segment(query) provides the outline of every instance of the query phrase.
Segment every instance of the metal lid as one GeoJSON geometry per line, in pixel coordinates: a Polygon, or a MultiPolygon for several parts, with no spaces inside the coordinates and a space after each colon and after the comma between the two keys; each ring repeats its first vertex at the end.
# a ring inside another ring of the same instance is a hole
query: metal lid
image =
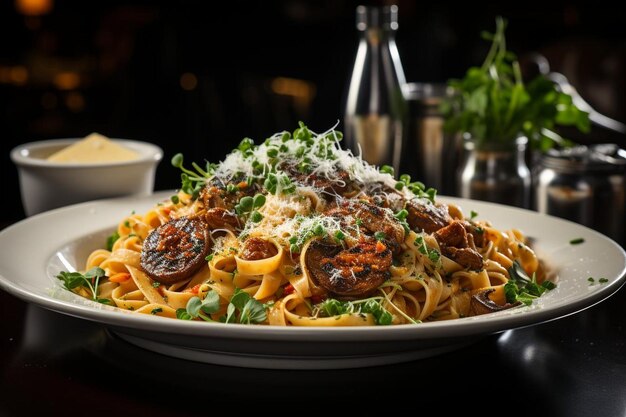
{"type": "Polygon", "coordinates": [[[438,104],[446,97],[451,96],[451,92],[448,86],[444,83],[420,83],[414,82],[405,84],[404,90],[407,100],[413,100],[427,103],[438,104]]]}
{"type": "Polygon", "coordinates": [[[541,162],[544,167],[553,169],[559,172],[570,173],[593,173],[616,174],[624,173],[626,170],[626,152],[614,144],[600,144],[589,146],[578,146],[566,149],[559,150],[551,149],[543,157],[541,162]]]}
{"type": "Polygon", "coordinates": [[[394,31],[398,29],[398,7],[394,5],[382,7],[361,6],[356,7],[356,26],[359,31],[364,31],[370,28],[381,28],[387,30],[392,30],[394,31]]]}

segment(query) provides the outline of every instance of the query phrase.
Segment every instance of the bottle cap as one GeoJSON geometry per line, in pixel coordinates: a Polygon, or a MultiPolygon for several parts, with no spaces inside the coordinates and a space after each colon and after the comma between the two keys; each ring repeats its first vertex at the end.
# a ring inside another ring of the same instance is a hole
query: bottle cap
{"type": "Polygon", "coordinates": [[[356,26],[359,31],[364,31],[370,28],[381,28],[385,30],[392,30],[394,31],[398,29],[398,7],[395,5],[380,7],[367,6],[359,5],[356,10],[356,26]]]}

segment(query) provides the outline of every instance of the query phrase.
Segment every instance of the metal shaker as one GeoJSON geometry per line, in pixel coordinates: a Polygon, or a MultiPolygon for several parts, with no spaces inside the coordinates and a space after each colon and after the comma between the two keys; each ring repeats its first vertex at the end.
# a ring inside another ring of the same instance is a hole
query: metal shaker
{"type": "Polygon", "coordinates": [[[568,219],[592,228],[610,237],[620,244],[626,243],[625,229],[626,175],[626,151],[620,149],[614,143],[589,146],[579,146],[563,150],[550,150],[540,160],[535,178],[535,208],[540,212],[568,219]]]}

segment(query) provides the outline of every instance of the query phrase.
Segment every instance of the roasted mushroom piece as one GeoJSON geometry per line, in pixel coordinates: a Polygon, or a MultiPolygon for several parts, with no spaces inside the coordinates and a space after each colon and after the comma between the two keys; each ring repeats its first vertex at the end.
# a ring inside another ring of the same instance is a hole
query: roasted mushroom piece
{"type": "Polygon", "coordinates": [[[262,238],[256,237],[252,237],[247,239],[244,243],[241,253],[240,257],[245,260],[258,260],[270,258],[276,255],[278,252],[274,244],[269,241],[262,238]]]}
{"type": "Polygon", "coordinates": [[[480,315],[504,310],[521,305],[521,302],[518,301],[514,303],[507,303],[503,305],[500,305],[490,299],[489,295],[496,290],[492,288],[480,291],[472,296],[470,302],[470,306],[469,315],[472,316],[480,315]]]}
{"type": "Polygon", "coordinates": [[[324,214],[328,216],[334,217],[345,223],[346,219],[350,219],[354,221],[360,220],[360,227],[372,234],[379,232],[384,233],[385,237],[393,246],[391,249],[395,251],[399,249],[405,238],[405,234],[404,229],[395,217],[387,210],[364,201],[344,200],[335,205],[331,206],[324,214]]]}
{"type": "Polygon", "coordinates": [[[310,244],[305,257],[305,264],[314,283],[341,299],[354,299],[367,296],[390,277],[389,268],[392,263],[392,252],[383,242],[377,241],[361,242],[347,250],[338,245],[330,245],[317,241],[310,244]]]}
{"type": "Polygon", "coordinates": [[[232,212],[241,198],[245,196],[253,196],[259,189],[258,185],[248,183],[243,176],[226,181],[216,176],[211,179],[201,191],[199,197],[207,210],[211,208],[222,208],[232,212]]]}
{"type": "Polygon", "coordinates": [[[327,200],[333,200],[339,197],[350,197],[358,193],[362,189],[362,184],[355,180],[350,178],[349,172],[339,169],[334,170],[330,175],[325,175],[314,173],[301,172],[298,167],[292,164],[283,164],[279,167],[288,175],[291,180],[303,185],[312,187],[322,191],[323,197],[327,200]]]}
{"type": "Polygon", "coordinates": [[[238,217],[232,212],[220,207],[215,207],[207,210],[205,216],[205,221],[210,229],[225,229],[234,230],[241,227],[238,217]]]}
{"type": "Polygon", "coordinates": [[[423,231],[427,233],[433,233],[447,226],[452,220],[448,212],[447,206],[434,204],[429,202],[423,202],[417,199],[407,200],[405,207],[408,212],[407,222],[412,230],[419,231],[423,231]]]}
{"type": "Polygon", "coordinates": [[[454,221],[447,226],[436,231],[434,235],[440,246],[443,254],[468,269],[478,271],[483,269],[484,263],[482,256],[473,248],[469,247],[468,234],[464,226],[460,221],[454,221]]]}
{"type": "Polygon", "coordinates": [[[200,218],[181,217],[170,221],[153,230],[145,240],[142,249],[140,262],[143,271],[153,279],[163,284],[172,284],[186,279],[198,270],[204,262],[205,258],[209,252],[210,248],[209,229],[204,221],[200,218]]]}

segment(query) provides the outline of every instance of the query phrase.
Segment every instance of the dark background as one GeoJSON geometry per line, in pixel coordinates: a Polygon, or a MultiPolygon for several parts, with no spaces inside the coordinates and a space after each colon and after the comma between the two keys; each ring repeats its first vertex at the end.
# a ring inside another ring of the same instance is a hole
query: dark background
{"type": "MultiPolygon", "coordinates": [[[[270,2],[132,1],[18,0],[0,2],[0,129],[3,147],[1,173],[9,197],[19,196],[17,173],[9,158],[9,151],[18,144],[42,139],[83,136],[95,131],[113,137],[150,141],[163,147],[166,155],[157,172],[156,189],[177,188],[180,176],[168,163],[172,155],[182,151],[188,160],[219,160],[245,136],[261,140],[277,131],[295,129],[298,120],[303,120],[315,131],[324,131],[341,119],[342,105],[358,42],[354,21],[355,7],[362,2],[339,0],[287,0],[270,2]]],[[[480,64],[488,46],[480,37],[481,30],[493,30],[497,14],[509,19],[507,38],[510,48],[523,59],[537,50],[548,58],[553,69],[564,73],[583,95],[601,113],[626,122],[626,19],[618,12],[594,3],[586,6],[562,3],[534,7],[522,2],[509,5],[492,5],[472,2],[460,7],[437,2],[398,1],[400,28],[396,38],[408,82],[444,82],[451,77],[461,77],[468,66],[480,64]]],[[[2,222],[9,223],[24,217],[21,204],[4,204],[2,222]]],[[[574,138],[583,141],[609,141],[624,144],[624,138],[596,130],[590,137],[574,138]]]]}

